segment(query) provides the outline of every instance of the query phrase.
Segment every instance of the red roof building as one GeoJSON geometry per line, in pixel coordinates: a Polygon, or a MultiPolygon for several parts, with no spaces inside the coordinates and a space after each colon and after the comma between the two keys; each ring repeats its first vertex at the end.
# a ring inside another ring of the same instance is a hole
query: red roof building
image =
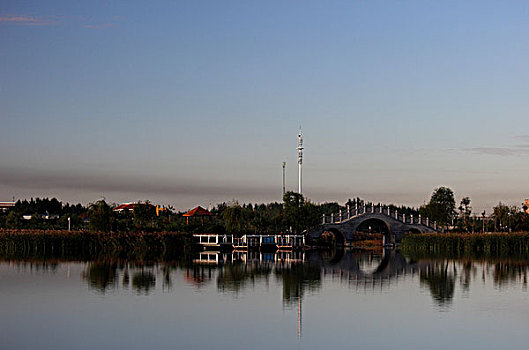
{"type": "Polygon", "coordinates": [[[124,203],[114,208],[113,211],[118,212],[123,212],[127,210],[134,211],[134,207],[140,205],[147,205],[151,207],[154,207],[150,203],[134,202],[130,203],[124,203]]]}
{"type": "Polygon", "coordinates": [[[198,206],[184,214],[182,215],[187,218],[187,224],[189,224],[189,218],[192,217],[200,217],[202,222],[202,226],[204,223],[204,217],[210,217],[215,215],[200,206],[198,206]]]}

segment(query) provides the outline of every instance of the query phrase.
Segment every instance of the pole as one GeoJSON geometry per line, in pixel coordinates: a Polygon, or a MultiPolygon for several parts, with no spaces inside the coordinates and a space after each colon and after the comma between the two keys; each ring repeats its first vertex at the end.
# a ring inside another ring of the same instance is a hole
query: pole
{"type": "Polygon", "coordinates": [[[282,183],[283,197],[285,193],[286,192],[285,181],[285,174],[286,162],[283,162],[282,165],[282,183]]]}
{"type": "Polygon", "coordinates": [[[302,289],[301,285],[298,285],[299,290],[298,301],[298,323],[297,321],[298,330],[297,334],[298,336],[298,340],[300,340],[301,339],[302,331],[302,289]]]}

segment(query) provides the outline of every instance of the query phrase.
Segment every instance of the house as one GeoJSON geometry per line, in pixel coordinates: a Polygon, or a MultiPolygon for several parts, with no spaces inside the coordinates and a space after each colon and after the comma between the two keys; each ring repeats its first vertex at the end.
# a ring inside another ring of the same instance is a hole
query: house
{"type": "Polygon", "coordinates": [[[133,202],[120,204],[112,210],[115,212],[121,213],[129,211],[133,212],[134,211],[134,207],[140,205],[146,205],[150,207],[155,207],[153,205],[147,202],[143,202],[139,201],[137,202],[133,202]]]}

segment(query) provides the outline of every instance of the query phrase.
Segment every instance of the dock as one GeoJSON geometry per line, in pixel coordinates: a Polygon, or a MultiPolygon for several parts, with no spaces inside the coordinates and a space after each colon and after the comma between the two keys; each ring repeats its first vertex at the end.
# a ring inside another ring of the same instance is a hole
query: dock
{"type": "Polygon", "coordinates": [[[301,235],[286,234],[262,235],[243,235],[240,237],[234,237],[233,235],[208,233],[201,233],[199,234],[194,234],[197,243],[207,249],[223,249],[243,250],[260,249],[285,250],[300,249],[305,246],[305,236],[301,235]]]}

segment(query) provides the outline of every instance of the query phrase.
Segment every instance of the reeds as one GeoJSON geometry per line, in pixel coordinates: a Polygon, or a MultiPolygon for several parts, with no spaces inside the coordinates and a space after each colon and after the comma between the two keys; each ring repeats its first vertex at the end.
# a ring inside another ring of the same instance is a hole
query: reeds
{"type": "Polygon", "coordinates": [[[193,240],[190,234],[170,232],[154,233],[111,233],[80,231],[29,230],[0,230],[0,255],[4,258],[38,258],[45,259],[50,258],[84,260],[91,260],[101,256],[113,256],[117,258],[133,258],[139,256],[171,257],[178,256],[193,248],[193,240]]]}
{"type": "Polygon", "coordinates": [[[401,249],[406,255],[435,257],[440,256],[454,258],[458,258],[467,256],[488,257],[529,257],[529,232],[522,232],[520,233],[479,233],[471,234],[467,233],[431,234],[411,234],[403,236],[401,249]]]}

